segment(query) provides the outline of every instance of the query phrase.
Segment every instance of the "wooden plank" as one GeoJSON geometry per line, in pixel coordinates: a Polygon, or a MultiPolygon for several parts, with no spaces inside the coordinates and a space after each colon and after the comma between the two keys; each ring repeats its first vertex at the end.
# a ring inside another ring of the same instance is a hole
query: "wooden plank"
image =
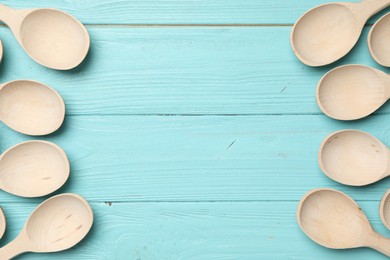
{"type": "Polygon", "coordinates": [[[290,1],[276,0],[272,1],[262,0],[212,0],[214,1],[200,0],[183,1],[177,0],[111,0],[87,1],[70,0],[72,1],[50,0],[38,0],[33,2],[25,0],[13,1],[9,0],[5,0],[1,3],[17,8],[49,7],[62,9],[76,16],[83,22],[89,24],[246,24],[279,23],[290,23],[297,18],[296,15],[302,13],[307,9],[320,4],[327,2],[326,0],[301,0],[290,1]]]}
{"type": "MultiPolygon", "coordinates": [[[[390,146],[388,115],[373,116],[366,120],[350,123],[337,122],[322,116],[311,116],[201,116],[175,117],[159,116],[71,116],[66,118],[66,123],[59,133],[44,139],[57,143],[63,147],[68,154],[71,164],[71,177],[69,182],[61,191],[81,193],[93,201],[232,201],[275,200],[298,200],[306,190],[318,187],[328,187],[340,189],[349,193],[360,200],[378,200],[389,186],[390,179],[384,180],[377,184],[359,189],[346,187],[331,180],[321,173],[317,164],[317,151],[324,137],[336,130],[348,128],[360,129],[371,133],[390,146]]],[[[1,150],[3,151],[12,145],[30,138],[15,133],[1,124],[0,132],[1,150]]],[[[2,201],[7,202],[21,202],[26,200],[2,193],[2,201]]]]}
{"type": "MultiPolygon", "coordinates": [[[[102,115],[145,114],[311,114],[320,113],[315,100],[315,88],[319,79],[332,67],[320,68],[309,68],[298,61],[290,49],[288,38],[290,31],[289,27],[233,28],[204,28],[89,28],[92,39],[92,50],[85,64],[74,71],[62,72],[47,69],[35,63],[23,52],[9,32],[4,28],[0,28],[5,47],[5,54],[0,73],[1,82],[21,78],[29,78],[42,81],[56,88],[64,97],[69,115],[79,115],[98,114],[102,115]]],[[[365,41],[367,29],[357,48],[338,65],[352,63],[361,63],[379,68],[369,55],[365,41]]],[[[390,106],[386,105],[380,113],[390,113],[390,106]]]]}
{"type": "MultiPolygon", "coordinates": [[[[344,259],[348,258],[361,260],[373,259],[387,259],[382,255],[370,249],[358,249],[342,251],[331,250],[319,246],[307,238],[300,230],[296,223],[295,214],[297,202],[227,202],[223,203],[134,203],[92,204],[95,215],[95,223],[91,234],[76,248],[60,253],[42,255],[32,254],[25,254],[19,259],[175,259],[298,259],[302,260],[321,259],[344,259]]],[[[5,211],[9,218],[9,229],[3,243],[10,240],[16,236],[34,206],[30,204],[3,204],[5,211]]],[[[375,228],[383,234],[389,236],[390,232],[381,224],[377,211],[378,201],[372,202],[358,202],[362,208],[367,213],[375,228]]]]}

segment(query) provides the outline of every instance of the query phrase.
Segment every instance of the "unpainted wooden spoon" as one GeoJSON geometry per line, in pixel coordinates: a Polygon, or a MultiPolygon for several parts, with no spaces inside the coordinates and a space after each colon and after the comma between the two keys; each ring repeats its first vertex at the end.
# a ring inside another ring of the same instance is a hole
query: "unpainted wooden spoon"
{"type": "Polygon", "coordinates": [[[383,196],[379,207],[380,217],[384,225],[389,229],[390,229],[390,188],[383,196]]]}
{"type": "Polygon", "coordinates": [[[367,218],[361,209],[355,201],[344,193],[331,189],[317,189],[309,192],[303,197],[299,204],[297,212],[297,220],[300,227],[307,236],[317,243],[325,247],[333,249],[344,249],[364,247],[370,247],[390,257],[390,239],[384,237],[375,232],[371,226],[367,218]]]}
{"type": "Polygon", "coordinates": [[[26,9],[18,10],[12,9],[4,5],[0,4],[0,19],[9,27],[20,44],[30,57],[40,64],[47,67],[60,70],[66,70],[71,69],[79,65],[84,59],[88,52],[90,44],[89,34],[83,25],[76,19],[72,16],[60,10],[46,8],[38,9],[26,9]]]}
{"type": "Polygon", "coordinates": [[[322,77],[318,84],[316,96],[319,107],[329,117],[339,120],[355,120],[363,118],[373,113],[389,100],[390,96],[390,77],[382,71],[369,67],[361,65],[346,65],[334,69],[330,71],[322,77]]]}
{"type": "Polygon", "coordinates": [[[0,239],[2,238],[6,230],[6,219],[3,211],[1,207],[0,208],[0,239]]]}
{"type": "Polygon", "coordinates": [[[369,33],[368,38],[368,44],[370,52],[372,56],[376,62],[383,66],[390,67],[390,12],[388,14],[379,19],[372,27],[369,33]]]}
{"type": "Polygon", "coordinates": [[[321,169],[329,178],[346,185],[355,186],[362,186],[374,183],[390,175],[390,150],[380,141],[371,135],[362,131],[352,130],[343,130],[333,133],[325,138],[320,147],[318,158],[318,162],[321,169]]]}
{"type": "Polygon", "coordinates": [[[45,201],[34,210],[30,216],[21,232],[16,239],[11,242],[4,247],[0,249],[0,259],[9,259],[26,252],[45,253],[62,251],[70,248],[77,244],[87,235],[93,224],[93,213],[91,208],[87,201],[81,196],[74,194],[60,194],[45,201]]]}
{"type": "Polygon", "coordinates": [[[55,90],[48,86],[38,82],[29,80],[16,80],[0,85],[0,120],[13,129],[24,134],[40,136],[38,135],[47,135],[57,130],[63,123],[65,115],[65,107],[63,99],[61,97],[55,90]]]}
{"type": "Polygon", "coordinates": [[[365,23],[372,15],[390,5],[390,0],[366,0],[359,3],[346,3],[342,2],[336,3],[330,3],[318,6],[305,13],[295,24],[292,30],[291,37],[291,45],[294,52],[300,61],[309,66],[323,66],[334,62],[346,55],[355,45],[359,38],[365,23]]]}
{"type": "Polygon", "coordinates": [[[59,189],[65,183],[69,176],[70,168],[68,159],[64,151],[56,144],[45,141],[34,140],[21,143],[10,148],[0,156],[0,188],[7,192],[18,196],[27,197],[38,197],[47,195],[59,189]]]}

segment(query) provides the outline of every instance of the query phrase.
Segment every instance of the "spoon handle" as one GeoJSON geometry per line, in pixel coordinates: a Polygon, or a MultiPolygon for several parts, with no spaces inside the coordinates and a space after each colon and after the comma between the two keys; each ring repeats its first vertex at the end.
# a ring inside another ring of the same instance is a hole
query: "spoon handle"
{"type": "Polygon", "coordinates": [[[388,87],[385,89],[385,98],[388,98],[385,100],[389,100],[390,98],[390,80],[389,78],[388,83],[386,86],[388,87]]]}
{"type": "Polygon", "coordinates": [[[15,10],[5,5],[1,4],[0,5],[0,20],[9,26],[13,24],[18,21],[15,10]]]}
{"type": "Polygon", "coordinates": [[[364,0],[358,4],[359,6],[359,12],[360,12],[366,16],[365,19],[366,20],[373,15],[383,9],[389,6],[390,6],[390,0],[364,0]]]}
{"type": "Polygon", "coordinates": [[[380,252],[385,255],[390,257],[390,239],[382,236],[376,233],[371,237],[370,236],[369,244],[368,246],[380,252]]]}
{"type": "Polygon", "coordinates": [[[0,249],[0,259],[11,259],[25,252],[26,252],[26,250],[22,243],[19,242],[18,239],[16,239],[12,241],[5,246],[1,248],[0,249]]]}
{"type": "MultiPolygon", "coordinates": [[[[387,173],[389,177],[390,175],[390,165],[389,163],[387,170],[387,173]]],[[[388,162],[390,162],[390,149],[386,150],[388,151],[388,162]]]]}

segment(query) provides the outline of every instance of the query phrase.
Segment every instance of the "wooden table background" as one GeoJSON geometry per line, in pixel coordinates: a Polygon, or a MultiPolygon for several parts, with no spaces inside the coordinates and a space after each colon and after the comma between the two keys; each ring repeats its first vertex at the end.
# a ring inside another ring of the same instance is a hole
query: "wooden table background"
{"type": "MultiPolygon", "coordinates": [[[[358,201],[377,231],[390,237],[390,231],[386,230],[380,221],[378,212],[379,200],[390,184],[390,179],[364,188],[349,188],[335,183],[322,174],[317,165],[317,150],[323,138],[332,131],[349,128],[368,131],[390,146],[390,105],[386,105],[374,115],[366,119],[351,123],[337,122],[326,117],[319,110],[315,101],[315,87],[322,75],[337,64],[361,63],[379,68],[369,55],[366,44],[367,26],[356,48],[339,63],[323,68],[309,68],[297,61],[290,48],[289,39],[292,24],[305,10],[327,1],[323,0],[61,0],[1,1],[14,8],[33,7],[52,7],[62,9],[74,15],[86,24],[91,36],[91,51],[84,64],[75,70],[64,72],[47,69],[33,62],[22,50],[6,27],[0,27],[0,36],[4,44],[4,56],[0,69],[1,82],[23,78],[42,81],[54,87],[63,97],[67,106],[66,122],[60,131],[43,139],[55,142],[65,148],[71,163],[71,178],[61,192],[74,192],[85,196],[91,202],[95,215],[95,223],[92,232],[80,245],[66,252],[46,255],[25,254],[21,259],[164,259],[386,259],[382,255],[369,249],[334,251],[317,246],[301,232],[296,223],[295,212],[300,197],[312,188],[327,187],[342,190],[358,201]]],[[[8,230],[1,244],[5,244],[17,235],[30,213],[43,199],[23,199],[1,192],[0,200],[8,221],[8,230]]],[[[14,132],[0,124],[0,147],[2,151],[15,144],[32,138],[14,132]]]]}

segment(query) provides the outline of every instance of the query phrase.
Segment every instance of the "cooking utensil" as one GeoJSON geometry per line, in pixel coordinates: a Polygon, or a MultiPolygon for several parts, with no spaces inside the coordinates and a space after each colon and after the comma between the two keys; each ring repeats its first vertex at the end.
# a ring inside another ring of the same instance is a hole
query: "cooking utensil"
{"type": "Polygon", "coordinates": [[[61,70],[66,70],[71,69],[79,65],[84,59],[88,52],[90,44],[89,34],[83,25],[76,19],[72,16],[60,10],[45,8],[25,9],[19,10],[13,9],[4,5],[0,4],[0,18],[12,31],[17,40],[29,56],[41,65],[51,68],[61,70]]]}
{"type": "Polygon", "coordinates": [[[359,3],[346,3],[342,2],[336,3],[330,3],[318,6],[308,11],[298,19],[292,30],[291,37],[291,45],[294,52],[300,61],[309,66],[323,66],[334,62],[346,55],[353,47],[359,39],[363,28],[367,20],[374,14],[390,5],[390,0],[366,0],[359,3]]]}
{"type": "Polygon", "coordinates": [[[49,142],[35,140],[37,141],[29,141],[21,143],[10,148],[0,156],[0,188],[7,192],[18,196],[27,197],[38,197],[47,195],[57,190],[65,183],[69,176],[70,167],[68,159],[64,151],[59,146],[49,142]]]}
{"type": "Polygon", "coordinates": [[[93,220],[93,213],[91,208],[87,201],[79,195],[73,194],[61,194],[48,199],[38,206],[32,213],[17,238],[2,248],[0,248],[0,259],[9,259],[26,252],[45,253],[62,251],[71,248],[82,240],[88,233],[92,226],[93,220]]]}
{"type": "Polygon", "coordinates": [[[324,173],[330,178],[345,185],[360,186],[371,184],[376,182],[390,175],[390,152],[388,148],[377,139],[371,135],[362,131],[352,130],[342,130],[334,133],[325,138],[321,145],[318,157],[319,166],[324,173]]]}
{"type": "Polygon", "coordinates": [[[0,120],[2,121],[8,126],[16,131],[30,135],[47,135],[57,130],[62,125],[65,115],[65,106],[62,98],[56,91],[48,86],[38,82],[29,80],[16,80],[0,85],[0,120]]]}
{"type": "Polygon", "coordinates": [[[390,257],[390,239],[384,237],[375,232],[372,228],[367,218],[361,209],[353,199],[341,192],[331,189],[317,189],[309,192],[303,197],[298,207],[297,214],[297,220],[300,227],[307,236],[317,243],[325,247],[333,249],[344,249],[364,247],[370,247],[390,257]]]}
{"type": "Polygon", "coordinates": [[[390,77],[383,72],[373,68],[361,65],[346,65],[334,69],[328,72],[320,81],[317,88],[317,102],[321,110],[328,116],[338,120],[353,120],[360,119],[369,115],[381,107],[390,97],[390,77]]]}

